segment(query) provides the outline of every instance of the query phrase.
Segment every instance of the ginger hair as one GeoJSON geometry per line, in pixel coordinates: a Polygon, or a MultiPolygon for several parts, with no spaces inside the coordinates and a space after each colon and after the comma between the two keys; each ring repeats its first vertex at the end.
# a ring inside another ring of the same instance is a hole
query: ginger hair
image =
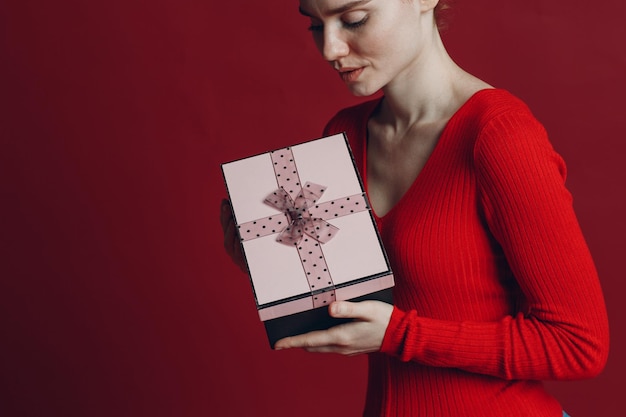
{"type": "Polygon", "coordinates": [[[434,16],[437,27],[441,30],[446,28],[448,23],[448,11],[450,10],[453,0],[439,0],[438,4],[434,7],[434,16]]]}

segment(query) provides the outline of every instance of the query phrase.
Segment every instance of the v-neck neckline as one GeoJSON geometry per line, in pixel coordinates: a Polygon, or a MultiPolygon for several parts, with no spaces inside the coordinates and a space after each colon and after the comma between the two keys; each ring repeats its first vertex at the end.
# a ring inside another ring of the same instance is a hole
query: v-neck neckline
{"type": "MultiPolygon", "coordinates": [[[[377,221],[382,221],[394,214],[407,198],[408,195],[412,194],[420,182],[420,178],[425,177],[424,172],[429,171],[431,166],[435,163],[445,144],[448,140],[448,136],[449,126],[453,125],[463,112],[464,109],[478,96],[485,92],[491,92],[501,90],[494,88],[486,88],[474,92],[452,115],[445,124],[434,148],[423,167],[405,192],[385,214],[381,216],[377,214],[370,202],[371,211],[377,221]]],[[[367,161],[369,134],[368,123],[374,112],[380,105],[385,97],[382,97],[377,100],[373,101],[373,105],[366,116],[363,122],[365,141],[361,151],[362,153],[361,158],[363,170],[363,180],[366,192],[369,196],[368,173],[368,165],[367,161]]]]}

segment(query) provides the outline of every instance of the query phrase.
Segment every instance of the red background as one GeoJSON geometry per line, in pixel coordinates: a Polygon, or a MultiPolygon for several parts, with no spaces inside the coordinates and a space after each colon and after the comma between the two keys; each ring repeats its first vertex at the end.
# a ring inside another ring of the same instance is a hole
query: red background
{"type": "MultiPolygon", "coordinates": [[[[246,277],[229,262],[222,249],[218,212],[224,190],[218,163],[319,136],[325,121],[341,107],[356,102],[318,56],[306,30],[307,22],[297,14],[297,2],[170,0],[47,1],[39,0],[3,0],[0,6],[0,220],[0,416],[318,416],[355,416],[360,414],[365,383],[365,359],[269,350],[246,277]]],[[[624,336],[623,267],[626,234],[624,181],[626,71],[624,1],[611,0],[595,3],[568,0],[508,2],[458,0],[445,39],[451,53],[462,66],[489,82],[522,97],[548,129],[555,147],[569,163],[569,184],[582,225],[601,275],[612,326],[611,356],[604,374],[590,381],[547,384],[574,417],[609,415],[623,407],[624,336]]]]}

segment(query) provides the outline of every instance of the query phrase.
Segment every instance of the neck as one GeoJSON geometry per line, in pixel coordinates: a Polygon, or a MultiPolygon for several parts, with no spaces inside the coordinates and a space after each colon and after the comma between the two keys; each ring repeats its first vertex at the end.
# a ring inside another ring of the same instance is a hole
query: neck
{"type": "Polygon", "coordinates": [[[381,116],[383,120],[401,130],[415,124],[434,121],[449,117],[454,110],[458,107],[456,98],[463,79],[467,74],[455,64],[448,54],[439,35],[435,28],[432,33],[432,41],[427,44],[417,59],[413,61],[410,65],[391,82],[383,88],[384,100],[381,109],[381,116]]]}

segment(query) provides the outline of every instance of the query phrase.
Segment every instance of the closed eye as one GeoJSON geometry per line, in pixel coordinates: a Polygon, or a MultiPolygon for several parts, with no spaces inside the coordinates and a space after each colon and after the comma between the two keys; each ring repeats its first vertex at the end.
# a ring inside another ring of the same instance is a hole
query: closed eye
{"type": "Polygon", "coordinates": [[[367,22],[368,18],[368,16],[367,16],[362,19],[355,22],[344,22],[343,24],[346,28],[351,29],[357,29],[361,27],[367,22]]]}
{"type": "MultiPolygon", "coordinates": [[[[358,21],[352,22],[343,22],[343,26],[351,30],[355,30],[363,26],[367,22],[368,18],[369,17],[366,17],[358,21]]],[[[323,30],[323,25],[319,24],[311,24],[308,28],[309,31],[314,32],[322,32],[323,30]]]]}

